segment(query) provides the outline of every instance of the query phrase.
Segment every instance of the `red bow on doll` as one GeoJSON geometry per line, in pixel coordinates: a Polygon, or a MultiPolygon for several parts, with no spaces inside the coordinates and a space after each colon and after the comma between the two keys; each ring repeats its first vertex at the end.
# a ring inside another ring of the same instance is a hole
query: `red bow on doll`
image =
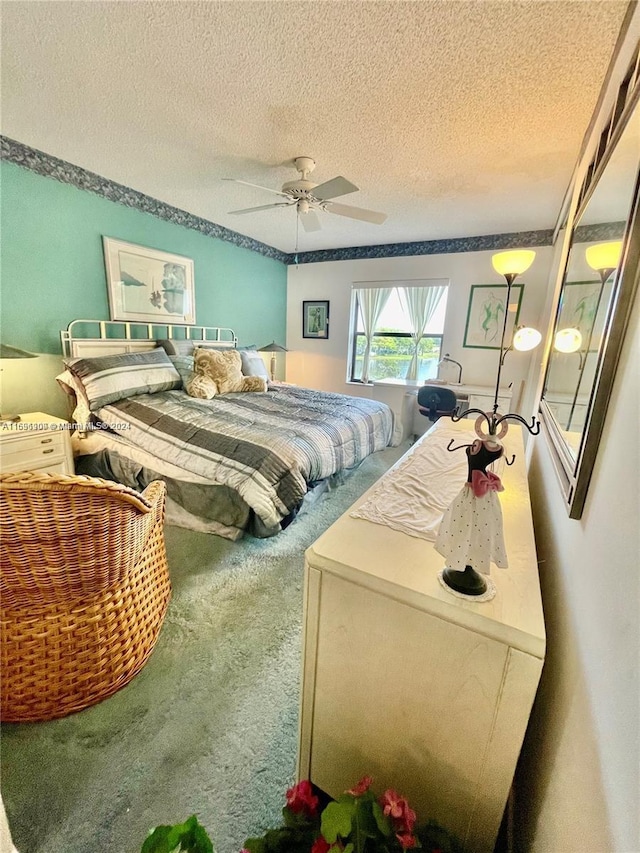
{"type": "Polygon", "coordinates": [[[503,491],[504,488],[499,477],[490,471],[486,473],[476,470],[472,471],[471,486],[473,493],[476,497],[483,497],[489,491],[503,491]]]}

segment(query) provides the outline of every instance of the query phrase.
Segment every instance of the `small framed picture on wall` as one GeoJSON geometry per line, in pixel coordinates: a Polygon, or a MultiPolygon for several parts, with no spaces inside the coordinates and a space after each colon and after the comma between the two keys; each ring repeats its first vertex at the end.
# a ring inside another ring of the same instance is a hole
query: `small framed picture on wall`
{"type": "Polygon", "coordinates": [[[303,301],[303,338],[319,338],[328,339],[329,335],[329,301],[325,300],[316,300],[312,301],[303,301]]]}

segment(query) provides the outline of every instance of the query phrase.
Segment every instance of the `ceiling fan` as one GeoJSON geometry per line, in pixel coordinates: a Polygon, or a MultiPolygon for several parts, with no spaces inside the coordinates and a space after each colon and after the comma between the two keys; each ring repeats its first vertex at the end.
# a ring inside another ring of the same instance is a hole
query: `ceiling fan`
{"type": "Polygon", "coordinates": [[[341,176],[336,177],[321,184],[315,184],[307,178],[317,165],[312,158],[304,156],[294,158],[293,164],[301,177],[296,180],[285,182],[279,191],[234,178],[223,179],[259,188],[280,196],[285,200],[273,203],[245,209],[229,211],[232,215],[241,215],[273,208],[295,206],[304,230],[308,232],[321,230],[321,224],[316,212],[320,210],[341,216],[376,224],[382,224],[387,218],[387,214],[334,202],[334,198],[358,191],[359,188],[341,176]]]}

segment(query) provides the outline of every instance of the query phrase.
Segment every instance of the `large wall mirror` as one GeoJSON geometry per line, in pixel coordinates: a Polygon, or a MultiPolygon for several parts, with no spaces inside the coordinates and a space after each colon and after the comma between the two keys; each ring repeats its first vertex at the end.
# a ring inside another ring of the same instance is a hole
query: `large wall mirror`
{"type": "Polygon", "coordinates": [[[638,200],[640,173],[640,70],[637,55],[621,87],[609,121],[604,128],[581,189],[573,224],[553,333],[552,347],[547,365],[540,410],[571,519],[581,517],[591,473],[606,414],[610,392],[639,275],[640,231],[638,200]]]}

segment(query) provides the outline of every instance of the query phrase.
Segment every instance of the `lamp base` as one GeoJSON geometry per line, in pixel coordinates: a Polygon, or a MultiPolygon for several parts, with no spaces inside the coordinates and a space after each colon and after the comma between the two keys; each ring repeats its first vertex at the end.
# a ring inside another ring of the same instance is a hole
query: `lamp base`
{"type": "Polygon", "coordinates": [[[454,590],[465,595],[476,596],[483,595],[487,589],[487,584],[483,576],[476,571],[468,564],[463,572],[447,568],[443,570],[442,577],[445,584],[454,590]]]}

